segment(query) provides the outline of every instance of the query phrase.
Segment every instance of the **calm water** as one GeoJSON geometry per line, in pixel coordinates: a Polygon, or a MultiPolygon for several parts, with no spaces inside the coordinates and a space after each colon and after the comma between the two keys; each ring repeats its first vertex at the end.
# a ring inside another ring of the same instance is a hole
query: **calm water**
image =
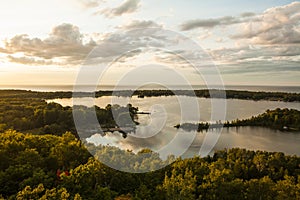
{"type": "MultiPolygon", "coordinates": [[[[160,153],[164,157],[169,154],[180,155],[184,152],[183,157],[190,156],[198,154],[205,137],[209,135],[217,138],[218,134],[216,130],[202,133],[191,132],[187,132],[173,128],[173,126],[181,122],[181,110],[178,102],[175,96],[169,97],[153,97],[141,99],[136,97],[130,98],[130,103],[141,111],[150,111],[152,115],[139,115],[138,120],[140,123],[135,134],[130,134],[124,139],[118,132],[107,134],[103,136],[96,134],[87,140],[99,144],[107,144],[117,146],[123,149],[130,149],[137,151],[143,148],[150,148],[160,153]]],[[[300,155],[300,132],[296,133],[290,133],[273,130],[267,128],[253,127],[243,127],[239,128],[224,128],[213,150],[236,147],[256,150],[277,151],[292,154],[300,155]]],[[[292,108],[300,110],[300,103],[295,103],[267,101],[251,101],[247,100],[227,99],[227,107],[226,120],[242,119],[263,113],[266,109],[285,108],[292,108]]],[[[198,101],[201,121],[211,121],[211,99],[199,98],[195,100],[198,101]]],[[[111,102],[111,97],[103,97],[95,99],[92,103],[90,98],[80,98],[80,104],[88,106],[96,105],[104,107],[111,102]]],[[[51,101],[57,102],[64,106],[72,106],[72,99],[56,99],[51,101]]],[[[189,101],[193,97],[183,97],[183,101],[189,101]]],[[[120,97],[116,99],[120,102],[126,98],[120,97]]],[[[195,108],[191,108],[191,112],[195,112],[195,108]]]]}

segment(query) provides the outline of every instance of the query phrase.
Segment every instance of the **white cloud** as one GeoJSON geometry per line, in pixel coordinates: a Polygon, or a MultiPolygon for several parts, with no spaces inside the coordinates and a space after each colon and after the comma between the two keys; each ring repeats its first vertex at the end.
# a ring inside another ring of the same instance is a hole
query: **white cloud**
{"type": "Polygon", "coordinates": [[[273,73],[287,72],[291,73],[300,71],[300,2],[294,2],[287,5],[270,8],[260,14],[248,13],[243,13],[236,17],[225,17],[210,19],[200,19],[187,21],[180,25],[181,30],[190,30],[198,28],[203,28],[203,30],[214,32],[215,42],[222,42],[223,39],[229,38],[235,45],[227,46],[227,48],[223,48],[208,50],[214,61],[220,68],[222,72],[227,74],[234,73],[232,74],[254,73],[252,74],[275,72],[273,73]],[[216,27],[222,27],[222,29],[211,29],[216,27]]]}
{"type": "Polygon", "coordinates": [[[190,20],[183,22],[180,26],[180,30],[185,31],[186,31],[198,28],[213,28],[217,26],[223,26],[237,24],[249,21],[250,20],[254,20],[254,17],[255,15],[256,14],[247,12],[248,13],[242,13],[240,16],[236,17],[230,16],[226,16],[218,18],[204,19],[198,19],[190,20]]]}
{"type": "Polygon", "coordinates": [[[275,45],[271,46],[256,46],[258,47],[248,46],[236,48],[224,48],[213,50],[210,51],[210,53],[214,58],[215,59],[219,61],[223,60],[227,62],[226,63],[230,62],[235,63],[243,62],[248,60],[252,60],[264,58],[266,60],[271,60],[276,58],[277,57],[285,57],[285,61],[286,59],[288,61],[293,59],[293,57],[300,55],[300,46],[295,45],[293,46],[287,46],[275,45]]]}
{"type": "Polygon", "coordinates": [[[215,50],[211,50],[210,53],[215,62],[219,67],[222,72],[227,74],[234,73],[255,73],[282,72],[295,72],[300,70],[300,46],[295,45],[291,46],[271,45],[273,46],[247,46],[235,48],[223,48],[215,50]]]}
{"type": "Polygon", "coordinates": [[[48,37],[44,39],[36,38],[30,38],[27,34],[17,35],[10,39],[5,41],[5,47],[0,50],[0,52],[11,55],[8,57],[10,61],[19,63],[28,64],[36,62],[38,64],[50,64],[52,63],[51,59],[59,58],[65,60],[64,64],[76,64],[82,61],[86,56],[94,47],[97,44],[91,39],[87,44],[82,42],[83,37],[80,32],[78,27],[71,24],[61,24],[61,25],[54,27],[48,37]],[[25,55],[21,57],[13,55],[19,53],[25,55]]]}
{"type": "Polygon", "coordinates": [[[31,57],[24,57],[26,56],[19,57],[8,55],[7,57],[9,60],[9,62],[20,63],[26,65],[40,65],[38,66],[45,65],[51,65],[55,64],[57,65],[60,63],[56,63],[51,60],[41,59],[39,59],[31,57]]]}
{"type": "Polygon", "coordinates": [[[283,6],[271,8],[265,11],[265,12],[258,16],[259,20],[258,21],[250,22],[241,25],[240,32],[232,36],[233,39],[246,39],[255,44],[261,44],[265,45],[276,44],[293,44],[300,43],[300,2],[293,2],[293,3],[283,6]]]}
{"type": "Polygon", "coordinates": [[[140,6],[140,0],[125,0],[122,4],[114,8],[107,8],[96,12],[93,14],[97,15],[99,14],[104,15],[107,17],[112,18],[110,17],[123,16],[121,15],[132,13],[138,10],[140,6]]]}
{"type": "Polygon", "coordinates": [[[78,0],[81,5],[85,8],[94,8],[100,6],[101,4],[107,2],[104,0],[78,0]]]}
{"type": "Polygon", "coordinates": [[[162,28],[162,25],[160,25],[153,21],[149,20],[134,20],[129,23],[122,26],[118,26],[117,28],[129,30],[132,29],[136,29],[153,28],[162,28]]]}

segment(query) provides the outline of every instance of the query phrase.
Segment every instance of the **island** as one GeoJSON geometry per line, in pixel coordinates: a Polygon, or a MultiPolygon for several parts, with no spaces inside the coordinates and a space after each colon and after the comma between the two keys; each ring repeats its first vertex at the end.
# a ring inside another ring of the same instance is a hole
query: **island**
{"type": "Polygon", "coordinates": [[[219,128],[226,127],[232,127],[251,126],[255,126],[266,127],[278,130],[285,131],[300,131],[300,111],[293,109],[286,109],[288,108],[282,109],[278,108],[274,110],[267,110],[263,113],[257,116],[254,116],[248,119],[237,119],[230,122],[228,121],[224,122],[218,121],[214,123],[203,122],[197,123],[188,123],[178,124],[173,127],[189,131],[196,131],[200,132],[204,130],[219,128]]]}

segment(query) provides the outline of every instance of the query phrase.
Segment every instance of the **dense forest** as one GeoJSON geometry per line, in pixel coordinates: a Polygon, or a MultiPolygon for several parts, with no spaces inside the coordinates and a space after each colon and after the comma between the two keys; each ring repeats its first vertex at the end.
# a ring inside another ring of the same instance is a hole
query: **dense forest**
{"type": "Polygon", "coordinates": [[[215,124],[201,122],[196,124],[192,123],[182,123],[184,124],[173,126],[176,128],[180,128],[184,130],[193,131],[200,131],[207,130],[213,128],[229,127],[250,126],[259,126],[266,127],[283,131],[300,131],[300,111],[293,109],[286,109],[288,108],[282,109],[278,108],[274,110],[269,110],[257,116],[253,116],[250,118],[241,120],[237,119],[230,122],[226,121],[225,123],[219,122],[213,123],[215,124]]]}
{"type": "MultiPolygon", "coordinates": [[[[104,155],[103,147],[86,144],[87,148],[100,152],[94,159],[79,139],[69,132],[61,136],[24,134],[14,131],[7,131],[0,134],[0,199],[108,199],[168,199],[172,200],[199,199],[265,199],[276,200],[300,199],[300,158],[295,156],[287,156],[282,153],[274,153],[258,151],[249,151],[242,149],[235,149],[218,151],[212,156],[202,158],[198,157],[187,159],[177,159],[170,165],[157,171],[145,173],[128,173],[117,171],[102,164],[95,158],[108,155],[107,148],[104,155]]],[[[111,147],[109,154],[111,160],[118,159],[114,162],[125,162],[129,159],[140,160],[140,167],[151,169],[151,164],[164,162],[153,152],[151,158],[142,156],[145,152],[149,154],[150,150],[142,150],[136,154],[111,147]],[[118,154],[123,156],[113,156],[118,154]]]]}
{"type": "Polygon", "coordinates": [[[41,92],[21,90],[0,90],[0,97],[5,98],[30,98],[51,99],[60,98],[83,97],[94,97],[109,96],[113,95],[118,96],[137,96],[140,98],[146,97],[165,96],[172,96],[176,95],[187,96],[195,96],[203,98],[223,98],[236,99],[259,100],[282,101],[289,102],[300,101],[300,93],[271,92],[258,92],[250,91],[228,90],[220,90],[212,89],[210,90],[205,89],[201,90],[142,90],[138,90],[134,91],[130,90],[114,91],[96,91],[95,93],[91,92],[54,92],[41,92]]]}
{"type": "MultiPolygon", "coordinates": [[[[68,107],[63,107],[59,104],[55,103],[48,103],[44,100],[37,98],[22,98],[0,98],[0,131],[11,129],[38,134],[50,134],[61,135],[67,131],[69,131],[76,135],[76,129],[74,123],[72,109],[79,115],[80,114],[82,123],[85,127],[89,127],[91,125],[89,121],[90,115],[91,117],[94,110],[97,116],[98,121],[101,127],[115,127],[116,123],[114,119],[113,112],[117,117],[129,112],[131,119],[123,123],[127,123],[133,122],[138,109],[129,104],[125,108],[117,105],[107,105],[106,108],[101,108],[97,106],[92,107],[78,106],[74,106],[74,108],[68,107]]],[[[132,124],[133,128],[136,124],[132,124]]]]}

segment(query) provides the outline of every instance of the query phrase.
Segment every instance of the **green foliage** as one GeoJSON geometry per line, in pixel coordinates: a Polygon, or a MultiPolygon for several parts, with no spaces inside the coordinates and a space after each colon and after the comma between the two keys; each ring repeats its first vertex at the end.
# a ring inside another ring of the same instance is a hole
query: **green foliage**
{"type": "Polygon", "coordinates": [[[115,169],[119,169],[119,170],[139,173],[157,170],[167,165],[172,163],[175,159],[171,156],[166,159],[167,160],[162,160],[159,156],[159,154],[148,149],[144,149],[140,151],[136,154],[131,151],[125,151],[113,146],[97,146],[96,151],[95,158],[115,169]]]}
{"type": "Polygon", "coordinates": [[[249,199],[263,199],[270,200],[274,199],[274,198],[276,194],[273,190],[275,184],[268,176],[258,179],[252,179],[246,182],[246,192],[245,196],[249,199]]]}
{"type": "Polygon", "coordinates": [[[49,135],[42,135],[42,136],[19,133],[15,131],[8,131],[0,134],[0,156],[1,160],[0,173],[0,193],[7,195],[12,195],[17,193],[18,191],[26,186],[35,187],[42,183],[44,186],[49,188],[54,186],[57,180],[56,175],[56,169],[70,169],[81,164],[86,162],[90,156],[87,150],[83,147],[78,139],[74,135],[67,133],[60,137],[49,135]]]}
{"type": "Polygon", "coordinates": [[[43,185],[44,184],[40,184],[35,188],[33,190],[30,186],[26,186],[23,190],[18,192],[17,195],[16,199],[18,200],[31,199],[39,199],[40,197],[43,193],[45,189],[43,185]]]}
{"type": "Polygon", "coordinates": [[[230,122],[226,121],[223,125],[220,121],[213,124],[205,123],[200,123],[196,124],[190,123],[182,123],[184,124],[174,126],[176,129],[180,128],[184,130],[193,131],[201,131],[213,128],[229,127],[250,126],[258,126],[267,127],[284,131],[300,131],[300,111],[293,109],[286,109],[288,108],[282,109],[278,108],[274,110],[268,110],[262,114],[258,115],[259,116],[254,116],[248,119],[241,120],[237,119],[230,122]]]}
{"type": "MultiPolygon", "coordinates": [[[[7,131],[0,134],[0,157],[1,161],[0,176],[0,193],[4,199],[129,199],[225,199],[254,199],[300,199],[300,158],[296,156],[286,156],[282,153],[275,153],[259,151],[249,151],[242,149],[233,149],[215,152],[214,156],[204,158],[196,157],[188,159],[178,159],[168,166],[157,171],[137,174],[121,172],[113,169],[99,162],[97,158],[103,157],[108,160],[109,156],[112,161],[126,164],[129,160],[138,162],[141,168],[149,170],[154,163],[158,166],[163,162],[156,153],[148,149],[144,149],[137,153],[121,150],[115,147],[107,147],[103,146],[93,147],[98,157],[91,157],[80,141],[72,133],[67,133],[61,136],[24,134],[13,131],[7,131]],[[58,175],[58,170],[62,172],[58,175]]],[[[173,161],[173,157],[169,157],[169,162],[173,161]]]]}
{"type": "MultiPolygon", "coordinates": [[[[59,199],[62,200],[66,200],[70,199],[70,195],[66,189],[64,188],[56,189],[58,188],[46,189],[44,188],[43,184],[39,184],[37,187],[32,189],[30,186],[26,186],[22,191],[18,192],[17,196],[16,197],[17,200],[29,200],[33,199],[44,200],[55,200],[59,199]]],[[[77,199],[77,200],[81,199],[80,195],[79,194],[75,194],[74,199],[73,197],[74,200],[77,199]]]]}
{"type": "Polygon", "coordinates": [[[300,111],[293,109],[286,109],[288,108],[282,109],[278,108],[274,110],[268,110],[264,113],[249,119],[241,120],[236,120],[231,123],[231,126],[260,126],[269,127],[275,129],[293,131],[299,131],[300,129],[300,111]]]}
{"type": "MultiPolygon", "coordinates": [[[[68,107],[63,107],[59,104],[55,103],[46,103],[45,100],[37,98],[17,98],[13,96],[12,97],[2,98],[0,101],[0,131],[4,131],[10,129],[37,134],[48,134],[61,135],[67,131],[69,131],[76,135],[76,130],[73,118],[73,111],[81,118],[80,123],[80,127],[83,129],[87,129],[92,126],[90,118],[92,117],[94,112],[96,112],[96,116],[101,127],[113,127],[117,126],[115,119],[118,119],[119,126],[128,126],[135,127],[134,118],[138,110],[138,109],[129,104],[125,107],[117,106],[119,105],[108,106],[105,108],[101,108],[97,106],[92,107],[78,106],[74,106],[74,108],[68,107]],[[112,113],[116,114],[114,117],[112,113]]],[[[88,131],[85,131],[87,137],[92,134],[88,131]]]]}
{"type": "Polygon", "coordinates": [[[192,171],[188,170],[185,171],[184,175],[180,174],[182,173],[177,174],[176,170],[173,170],[171,176],[171,177],[166,176],[164,180],[163,184],[161,188],[164,192],[165,190],[165,195],[166,199],[178,200],[182,200],[195,199],[196,183],[196,177],[194,176],[192,171]]]}

